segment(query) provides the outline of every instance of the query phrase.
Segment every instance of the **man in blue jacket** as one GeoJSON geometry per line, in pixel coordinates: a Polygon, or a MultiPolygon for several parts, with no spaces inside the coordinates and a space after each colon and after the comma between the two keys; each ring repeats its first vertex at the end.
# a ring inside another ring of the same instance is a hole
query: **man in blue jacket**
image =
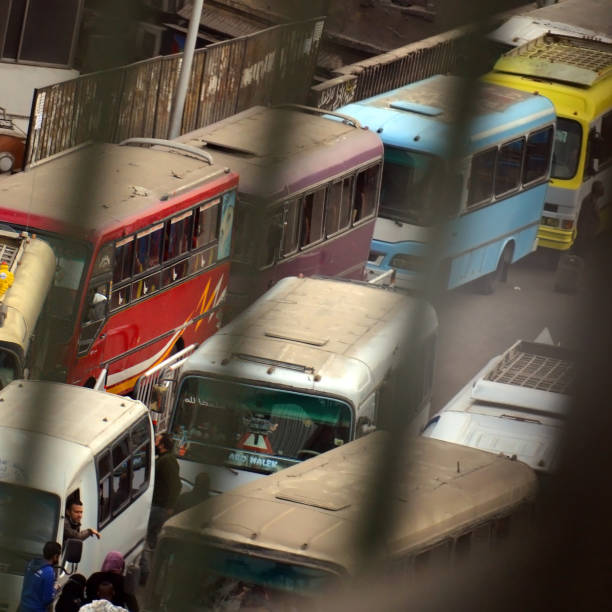
{"type": "Polygon", "coordinates": [[[20,612],[46,612],[47,608],[53,601],[57,592],[55,585],[55,574],[53,566],[58,565],[61,552],[61,544],[52,541],[45,544],[43,550],[43,559],[34,559],[29,562],[25,573],[21,597],[20,612]]]}

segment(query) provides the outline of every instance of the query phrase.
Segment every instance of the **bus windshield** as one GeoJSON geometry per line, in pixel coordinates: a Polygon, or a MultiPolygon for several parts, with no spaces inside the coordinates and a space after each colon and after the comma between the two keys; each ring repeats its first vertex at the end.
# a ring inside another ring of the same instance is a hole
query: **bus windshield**
{"type": "Polygon", "coordinates": [[[433,212],[430,207],[432,183],[432,166],[436,158],[430,155],[418,152],[386,147],[381,190],[381,203],[379,216],[407,223],[425,226],[430,225],[433,221],[433,212]]]}
{"type": "Polygon", "coordinates": [[[559,117],[557,120],[551,172],[551,178],[562,179],[572,179],[576,173],[580,156],[582,129],[579,123],[576,121],[559,117]]]}
{"type": "Polygon", "coordinates": [[[58,496],[50,493],[5,482],[0,482],[0,566],[8,565],[10,573],[23,573],[28,560],[35,557],[40,557],[45,542],[56,540],[57,531],[60,509],[60,501],[58,496]]]}
{"type": "Polygon", "coordinates": [[[205,548],[200,544],[191,542],[186,539],[162,538],[159,544],[158,564],[155,568],[152,583],[153,610],[216,610],[263,609],[269,609],[270,605],[280,604],[280,609],[303,610],[312,609],[312,601],[306,594],[315,594],[330,583],[336,575],[323,569],[282,562],[250,554],[243,554],[213,547],[205,548]]]}
{"type": "Polygon", "coordinates": [[[339,400],[278,389],[268,388],[228,381],[192,376],[185,379],[181,385],[171,431],[178,440],[180,457],[194,461],[236,467],[265,474],[274,472],[348,442],[351,428],[351,410],[348,404],[339,400]]]}

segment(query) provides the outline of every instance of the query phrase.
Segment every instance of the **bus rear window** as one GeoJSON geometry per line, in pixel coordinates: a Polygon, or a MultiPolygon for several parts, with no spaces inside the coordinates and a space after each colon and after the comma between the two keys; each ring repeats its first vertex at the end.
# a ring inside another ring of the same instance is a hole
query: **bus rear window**
{"type": "Polygon", "coordinates": [[[576,121],[559,117],[557,120],[551,174],[551,178],[564,179],[570,179],[574,177],[576,173],[580,156],[582,133],[581,125],[576,121]]]}

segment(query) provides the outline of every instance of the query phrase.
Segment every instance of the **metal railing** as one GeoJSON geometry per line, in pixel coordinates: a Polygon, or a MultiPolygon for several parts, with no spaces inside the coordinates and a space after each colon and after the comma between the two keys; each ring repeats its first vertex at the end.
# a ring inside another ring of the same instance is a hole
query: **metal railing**
{"type": "MultiPolygon", "coordinates": [[[[26,166],[91,140],[118,142],[135,137],[168,138],[170,113],[183,57],[183,53],[151,59],[109,70],[90,74],[35,90],[28,134],[25,161],[26,166]]],[[[208,46],[195,52],[181,126],[181,134],[223,119],[256,104],[305,103],[311,83],[324,24],[324,17],[279,25],[248,35],[208,46]]]]}
{"type": "Polygon", "coordinates": [[[191,344],[151,368],[139,377],[134,388],[134,397],[146,405],[156,416],[151,416],[157,431],[162,432],[166,430],[169,419],[174,387],[177,371],[181,366],[194,351],[197,345],[191,344]]]}

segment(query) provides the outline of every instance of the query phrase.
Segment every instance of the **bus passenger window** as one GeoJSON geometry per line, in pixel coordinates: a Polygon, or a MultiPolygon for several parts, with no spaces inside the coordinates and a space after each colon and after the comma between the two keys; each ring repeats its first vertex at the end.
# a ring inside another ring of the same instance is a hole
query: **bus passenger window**
{"type": "Polygon", "coordinates": [[[302,211],[302,216],[300,246],[303,247],[321,240],[323,236],[323,220],[325,196],[326,189],[324,188],[309,194],[304,199],[304,203],[302,211]]]}
{"type": "Polygon", "coordinates": [[[143,419],[130,431],[130,447],[132,455],[131,461],[132,465],[132,479],[131,486],[132,494],[135,495],[141,492],[146,488],[150,475],[150,433],[148,419],[143,419]]]}
{"type": "Polygon", "coordinates": [[[117,283],[130,277],[132,273],[132,267],[134,247],[134,236],[130,236],[117,242],[115,246],[115,260],[113,272],[113,282],[117,283]]]}
{"type": "Polygon", "coordinates": [[[111,296],[111,302],[110,309],[115,310],[124,306],[128,304],[130,300],[130,290],[129,286],[114,290],[113,289],[111,296]]]}
{"type": "Polygon", "coordinates": [[[218,232],[219,212],[220,199],[217,199],[213,201],[201,206],[196,210],[194,228],[194,248],[199,248],[207,245],[213,242],[217,239],[218,232]]]}
{"type": "Polygon", "coordinates": [[[112,479],[111,507],[113,516],[128,502],[130,497],[131,479],[130,474],[128,438],[126,436],[112,447],[112,466],[113,464],[112,479]]]}
{"type": "Polygon", "coordinates": [[[327,199],[325,221],[325,228],[326,236],[329,236],[337,232],[339,228],[343,181],[337,181],[332,184],[327,191],[327,199]]]}
{"type": "Polygon", "coordinates": [[[546,178],[548,170],[550,159],[553,131],[552,126],[533,133],[528,137],[526,151],[523,173],[523,184],[546,178]]]}
{"type": "Polygon", "coordinates": [[[361,172],[357,175],[353,216],[353,222],[358,222],[372,215],[376,208],[376,203],[378,191],[380,165],[376,165],[361,172]]]}
{"type": "Polygon", "coordinates": [[[283,234],[281,255],[285,256],[294,253],[297,249],[298,243],[300,212],[300,207],[302,200],[294,200],[286,203],[285,214],[283,228],[283,234]]]}
{"type": "Polygon", "coordinates": [[[156,266],[160,263],[161,246],[164,224],[161,223],[137,234],[135,268],[134,273],[137,274],[156,266]]]}
{"type": "Polygon", "coordinates": [[[603,142],[602,147],[601,156],[599,160],[599,165],[606,163],[612,159],[612,111],[602,118],[600,134],[603,142]]]}
{"type": "Polygon", "coordinates": [[[98,528],[106,522],[110,515],[110,491],[111,469],[110,452],[106,451],[97,458],[98,487],[99,489],[98,510],[98,528]]]}
{"type": "Polygon", "coordinates": [[[190,245],[191,226],[192,214],[191,210],[171,219],[166,225],[163,261],[167,261],[188,252],[190,245]]]}
{"type": "Polygon", "coordinates": [[[469,186],[468,199],[467,203],[468,207],[483,203],[491,199],[493,191],[494,172],[497,153],[497,148],[495,147],[474,155],[472,159],[469,186]]]}
{"type": "Polygon", "coordinates": [[[351,219],[353,182],[354,183],[353,177],[347,177],[343,182],[340,216],[340,221],[338,230],[344,230],[349,226],[351,219]]]}
{"type": "Polygon", "coordinates": [[[523,152],[525,140],[521,138],[501,146],[497,158],[495,174],[495,195],[498,196],[518,188],[520,184],[523,152]]]}

